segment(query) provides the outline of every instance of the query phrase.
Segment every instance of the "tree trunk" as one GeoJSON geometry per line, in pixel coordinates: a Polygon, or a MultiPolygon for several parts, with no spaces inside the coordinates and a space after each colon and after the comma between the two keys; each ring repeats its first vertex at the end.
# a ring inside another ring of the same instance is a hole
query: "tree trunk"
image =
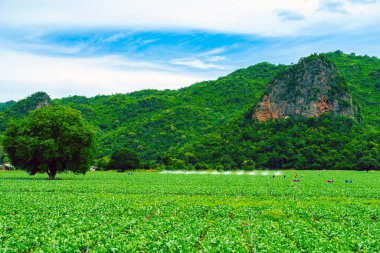
{"type": "Polygon", "coordinates": [[[49,180],[55,180],[56,172],[57,174],[57,165],[55,160],[53,161],[52,161],[47,165],[49,166],[47,171],[49,178],[49,180]]]}
{"type": "Polygon", "coordinates": [[[49,180],[55,180],[56,172],[56,170],[51,170],[48,172],[49,180]]]}

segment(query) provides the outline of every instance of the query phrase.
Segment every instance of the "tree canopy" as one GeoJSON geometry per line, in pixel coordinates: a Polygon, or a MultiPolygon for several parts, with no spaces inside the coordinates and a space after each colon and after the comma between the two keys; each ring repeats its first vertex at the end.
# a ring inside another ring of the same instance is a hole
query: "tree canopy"
{"type": "Polygon", "coordinates": [[[112,154],[108,167],[109,169],[113,169],[121,171],[122,171],[139,168],[140,164],[140,160],[137,155],[135,151],[126,148],[122,148],[124,149],[117,150],[112,154]]]}
{"type": "Polygon", "coordinates": [[[58,172],[70,171],[84,174],[88,171],[92,159],[95,133],[92,127],[86,123],[82,117],[80,112],[71,108],[63,106],[45,106],[32,112],[27,116],[19,120],[13,122],[6,131],[4,141],[4,146],[12,163],[16,166],[26,170],[32,175],[39,173],[47,173],[50,179],[54,179],[58,172]]]}

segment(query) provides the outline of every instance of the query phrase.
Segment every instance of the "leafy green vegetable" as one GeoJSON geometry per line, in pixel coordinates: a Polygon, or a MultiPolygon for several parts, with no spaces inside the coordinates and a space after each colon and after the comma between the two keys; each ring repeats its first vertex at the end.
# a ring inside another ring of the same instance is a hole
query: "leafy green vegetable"
{"type": "Polygon", "coordinates": [[[170,252],[345,252],[376,252],[380,247],[379,235],[380,231],[379,172],[335,171],[298,171],[299,183],[292,183],[294,171],[286,171],[272,178],[273,172],[264,177],[259,170],[255,175],[216,175],[210,174],[200,175],[141,173],[89,172],[86,176],[69,174],[60,175],[61,180],[49,181],[42,175],[31,178],[25,173],[18,171],[0,172],[0,252],[170,252]],[[329,179],[334,179],[334,184],[325,183],[329,179]]]}

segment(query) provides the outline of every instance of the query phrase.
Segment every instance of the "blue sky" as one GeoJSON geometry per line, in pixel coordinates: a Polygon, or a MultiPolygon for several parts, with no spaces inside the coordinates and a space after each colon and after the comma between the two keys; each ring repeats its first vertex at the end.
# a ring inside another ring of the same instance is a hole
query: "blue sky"
{"type": "Polygon", "coordinates": [[[239,68],[246,67],[264,61],[276,64],[280,63],[287,64],[297,62],[299,58],[315,52],[326,52],[340,50],[349,53],[364,54],[380,57],[380,3],[375,0],[270,0],[263,1],[247,0],[106,0],[1,0],[0,5],[0,87],[0,101],[17,100],[37,91],[45,91],[53,97],[62,97],[72,95],[93,96],[99,94],[124,93],[144,89],[176,89],[200,81],[213,79],[227,74],[239,68]]]}

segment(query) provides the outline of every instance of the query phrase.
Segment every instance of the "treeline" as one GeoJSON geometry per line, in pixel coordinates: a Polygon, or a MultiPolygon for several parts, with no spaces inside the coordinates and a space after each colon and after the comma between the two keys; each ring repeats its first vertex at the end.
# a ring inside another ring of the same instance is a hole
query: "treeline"
{"type": "Polygon", "coordinates": [[[173,150],[164,157],[163,162],[169,169],[181,168],[208,169],[222,169],[226,170],[235,169],[251,170],[256,169],[312,169],[348,169],[367,170],[378,169],[380,164],[380,155],[379,151],[380,135],[376,133],[369,133],[355,119],[344,117],[335,117],[329,113],[317,118],[295,118],[274,120],[261,123],[247,117],[239,122],[227,126],[220,132],[208,135],[202,140],[186,148],[181,148],[173,150]]]}

